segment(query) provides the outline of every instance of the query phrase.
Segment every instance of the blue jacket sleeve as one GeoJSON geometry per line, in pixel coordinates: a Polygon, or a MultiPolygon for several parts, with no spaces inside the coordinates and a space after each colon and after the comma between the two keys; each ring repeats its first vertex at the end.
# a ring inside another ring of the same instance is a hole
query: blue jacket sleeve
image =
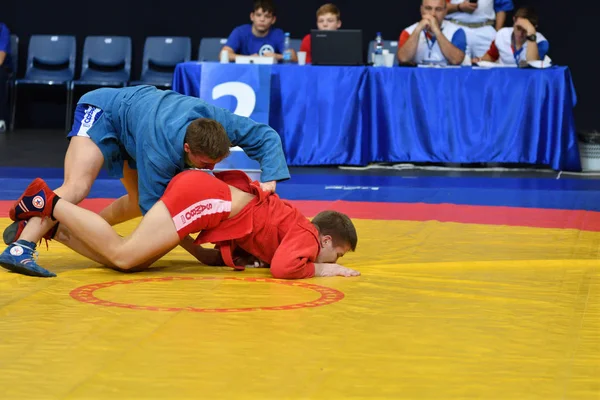
{"type": "Polygon", "coordinates": [[[174,167],[172,163],[167,160],[163,160],[157,155],[152,156],[150,154],[137,162],[138,176],[138,189],[139,197],[138,202],[143,216],[149,211],[155,203],[159,201],[173,177],[180,171],[174,167]]]}
{"type": "Polygon", "coordinates": [[[278,133],[268,125],[257,123],[249,118],[239,116],[232,113],[227,110],[215,107],[214,110],[214,119],[221,123],[224,127],[233,145],[241,147],[250,158],[260,163],[262,172],[261,177],[261,181],[265,182],[270,181],[279,181],[289,179],[290,175],[287,165],[280,137],[278,133]]]}

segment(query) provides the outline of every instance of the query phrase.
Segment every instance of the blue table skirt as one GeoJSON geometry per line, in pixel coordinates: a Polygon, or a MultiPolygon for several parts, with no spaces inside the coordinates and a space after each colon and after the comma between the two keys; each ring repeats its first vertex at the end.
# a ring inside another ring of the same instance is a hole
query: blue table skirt
{"type": "MultiPolygon", "coordinates": [[[[443,162],[464,163],[487,162],[545,164],[556,170],[581,171],[573,113],[576,97],[570,72],[567,67],[555,67],[543,70],[503,68],[489,69],[465,68],[392,68],[274,65],[272,69],[270,125],[280,133],[288,163],[293,166],[330,165],[366,165],[373,162],[443,162]]],[[[202,63],[189,62],[177,65],[172,89],[187,95],[198,96],[202,63]]]]}

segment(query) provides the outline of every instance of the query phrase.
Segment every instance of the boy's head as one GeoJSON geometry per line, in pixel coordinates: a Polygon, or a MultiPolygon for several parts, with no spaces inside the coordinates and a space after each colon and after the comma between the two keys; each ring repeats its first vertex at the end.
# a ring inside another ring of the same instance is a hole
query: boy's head
{"type": "Polygon", "coordinates": [[[319,30],[338,30],[341,26],[341,18],[340,10],[333,4],[329,3],[320,7],[317,11],[317,26],[319,30]]]}
{"type": "Polygon", "coordinates": [[[251,20],[255,31],[260,34],[267,34],[271,27],[276,21],[276,12],[274,4],[271,0],[254,0],[254,6],[253,11],[250,15],[251,20]]]}
{"type": "Polygon", "coordinates": [[[311,222],[315,225],[319,232],[319,237],[321,249],[317,258],[317,262],[322,263],[336,263],[339,258],[349,251],[355,251],[357,244],[357,232],[351,220],[347,215],[334,211],[325,211],[316,215],[311,222]]]}
{"type": "Polygon", "coordinates": [[[534,8],[528,7],[522,7],[517,10],[514,15],[513,20],[514,31],[515,39],[520,43],[524,42],[528,36],[525,28],[527,24],[523,24],[523,20],[529,21],[533,27],[537,28],[539,20],[538,16],[534,8]]]}
{"type": "Polygon", "coordinates": [[[539,18],[534,8],[530,7],[520,7],[515,13],[513,17],[513,21],[516,22],[518,18],[523,18],[529,20],[534,27],[537,27],[539,22],[539,18]]]}
{"type": "Polygon", "coordinates": [[[226,131],[220,123],[214,120],[206,118],[200,118],[191,122],[187,127],[184,142],[184,150],[187,162],[193,167],[203,169],[213,169],[215,165],[229,155],[231,143],[226,131]]]}

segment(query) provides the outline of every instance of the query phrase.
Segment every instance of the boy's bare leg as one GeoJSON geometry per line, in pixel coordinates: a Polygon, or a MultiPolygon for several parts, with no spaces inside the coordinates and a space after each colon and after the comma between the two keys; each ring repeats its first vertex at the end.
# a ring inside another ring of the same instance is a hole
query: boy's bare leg
{"type": "Polygon", "coordinates": [[[157,202],[141,221],[140,224],[130,236],[124,238],[120,237],[108,223],[99,215],[74,205],[61,199],[56,205],[53,212],[53,216],[70,230],[72,235],[80,240],[96,253],[105,259],[109,265],[122,270],[126,270],[146,264],[165,254],[179,243],[180,239],[168,210],[162,201],[157,202]]]}
{"type": "MultiPolygon", "coordinates": [[[[106,220],[111,225],[115,225],[141,216],[141,212],[138,204],[138,180],[137,171],[130,168],[128,162],[125,160],[123,171],[123,177],[121,181],[127,191],[127,194],[116,200],[100,212],[100,216],[106,220]]],[[[59,242],[85,257],[104,265],[108,266],[112,266],[109,261],[93,250],[82,241],[71,233],[67,227],[61,224],[56,233],[54,240],[59,242]]]]}
{"type": "Polygon", "coordinates": [[[137,170],[131,169],[128,162],[126,160],[123,168],[123,178],[120,180],[128,193],[116,200],[100,212],[100,215],[111,225],[116,225],[123,222],[142,216],[139,206],[138,181],[138,177],[137,170]]]}
{"type": "MultiPolygon", "coordinates": [[[[76,204],[80,202],[88,195],[92,185],[96,178],[104,162],[104,158],[101,151],[91,139],[86,137],[72,137],[65,158],[65,175],[63,185],[54,191],[62,198],[72,203],[76,204]]],[[[47,218],[43,221],[39,218],[31,218],[25,227],[19,238],[25,240],[36,243],[40,240],[44,234],[54,226],[55,222],[47,218]]]]}

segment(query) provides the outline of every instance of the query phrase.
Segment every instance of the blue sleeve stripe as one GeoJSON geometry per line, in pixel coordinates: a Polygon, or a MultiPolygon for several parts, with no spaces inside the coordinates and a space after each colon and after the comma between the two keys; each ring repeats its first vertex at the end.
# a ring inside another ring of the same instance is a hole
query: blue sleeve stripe
{"type": "Polygon", "coordinates": [[[467,45],[466,39],[466,35],[463,29],[458,29],[454,34],[451,41],[454,46],[458,48],[462,51],[465,52],[467,45]]]}
{"type": "Polygon", "coordinates": [[[543,60],[545,56],[546,56],[549,50],[549,42],[545,40],[538,43],[538,50],[540,57],[541,60],[543,60]]]}

